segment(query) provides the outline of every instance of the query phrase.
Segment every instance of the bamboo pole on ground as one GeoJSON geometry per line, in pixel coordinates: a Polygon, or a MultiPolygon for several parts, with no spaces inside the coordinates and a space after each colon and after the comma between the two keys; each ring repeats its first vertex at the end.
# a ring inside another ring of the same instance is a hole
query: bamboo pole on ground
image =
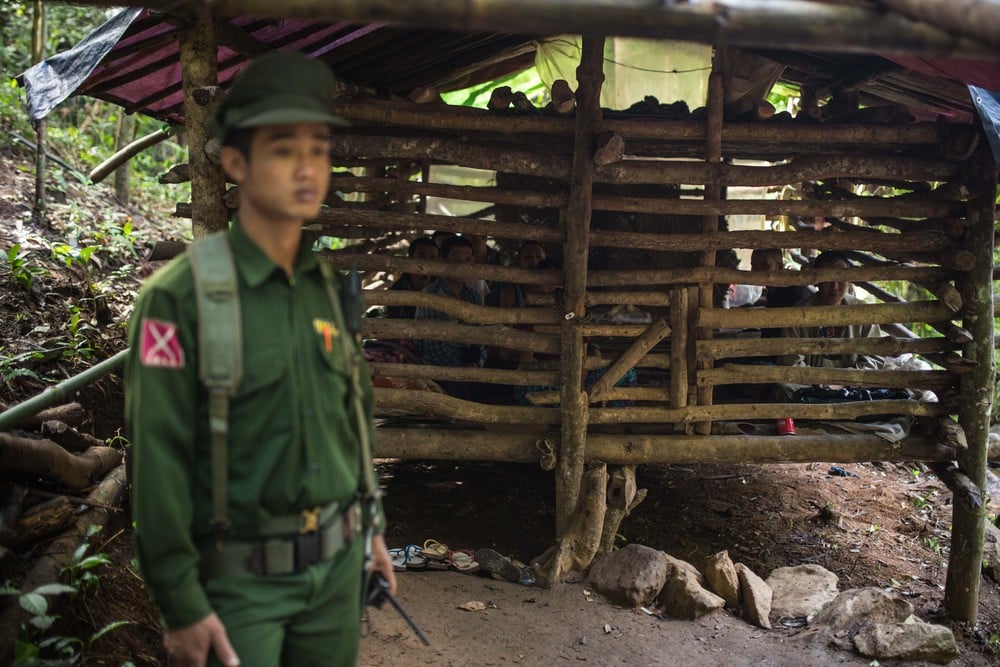
{"type": "MultiPolygon", "coordinates": [[[[716,61],[709,79],[709,88],[707,105],[708,113],[706,132],[706,164],[709,168],[722,165],[722,133],[724,102],[724,77],[722,72],[715,70],[716,61]]],[[[713,386],[697,382],[700,372],[711,367],[711,363],[697,362],[695,375],[697,388],[696,395],[697,404],[703,406],[711,404],[713,399],[713,386]]],[[[715,306],[713,302],[714,284],[709,282],[699,283],[698,302],[700,309],[711,309],[715,306]]],[[[695,235],[698,240],[719,234],[719,216],[707,215],[701,221],[701,234],[695,235]]],[[[722,199],[723,188],[720,180],[716,179],[705,186],[704,200],[714,201],[722,199]]],[[[701,265],[705,267],[714,267],[717,247],[709,245],[701,257],[701,265]]],[[[714,336],[711,327],[705,326],[696,329],[697,340],[709,340],[714,336]]],[[[696,434],[707,435],[711,432],[711,423],[699,423],[694,426],[696,434]]],[[[716,59],[720,55],[716,52],[716,59]]]]}
{"type": "Polygon", "coordinates": [[[572,515],[576,508],[583,478],[589,405],[583,386],[582,362],[586,354],[580,323],[586,315],[587,264],[595,167],[592,157],[594,139],[601,121],[600,94],[604,78],[603,67],[604,37],[585,34],[582,39],[581,60],[577,70],[577,109],[569,192],[566,208],[562,210],[561,220],[565,238],[563,249],[564,267],[564,297],[565,318],[561,326],[561,435],[555,476],[556,498],[556,536],[567,530],[572,515]]]}
{"type": "MultiPolygon", "coordinates": [[[[997,172],[991,153],[985,147],[974,156],[980,170],[976,173],[980,194],[968,202],[970,227],[968,246],[976,252],[977,264],[962,282],[963,299],[966,305],[964,327],[972,334],[973,340],[966,347],[964,356],[979,363],[970,373],[962,376],[959,421],[967,437],[968,449],[957,453],[956,457],[962,472],[980,489],[986,489],[986,468],[990,420],[995,377],[995,361],[993,348],[994,318],[992,291],[995,207],[997,172]]],[[[975,507],[955,502],[953,506],[952,548],[950,552],[945,593],[945,609],[950,619],[972,623],[977,619],[982,556],[984,545],[985,504],[975,507]]]]}
{"type": "Polygon", "coordinates": [[[227,228],[228,213],[222,202],[225,189],[225,180],[220,169],[210,161],[204,147],[208,141],[207,122],[213,109],[199,102],[194,92],[205,87],[218,85],[217,55],[210,9],[208,5],[199,5],[192,8],[195,13],[179,32],[179,51],[183,82],[183,111],[185,119],[190,162],[192,209],[192,232],[196,238],[227,228]]]}

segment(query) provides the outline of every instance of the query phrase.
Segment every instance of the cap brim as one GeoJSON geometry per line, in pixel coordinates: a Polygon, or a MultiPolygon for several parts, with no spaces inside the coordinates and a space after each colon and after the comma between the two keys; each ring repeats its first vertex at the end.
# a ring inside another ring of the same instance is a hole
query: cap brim
{"type": "Polygon", "coordinates": [[[244,118],[240,119],[231,125],[231,129],[239,129],[257,127],[268,125],[276,125],[309,122],[319,122],[334,126],[348,126],[350,122],[340,117],[326,112],[304,109],[273,109],[251,114],[244,118]]]}

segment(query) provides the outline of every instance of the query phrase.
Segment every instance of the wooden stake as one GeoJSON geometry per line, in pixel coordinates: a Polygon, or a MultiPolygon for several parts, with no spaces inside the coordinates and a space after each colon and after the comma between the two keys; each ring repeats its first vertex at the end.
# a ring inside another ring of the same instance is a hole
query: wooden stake
{"type": "Polygon", "coordinates": [[[688,325],[690,316],[688,290],[680,287],[671,291],[671,300],[672,304],[670,313],[672,334],[671,338],[670,361],[670,395],[672,407],[677,408],[687,407],[688,401],[688,325]]]}
{"type": "MultiPolygon", "coordinates": [[[[970,223],[968,245],[976,254],[976,265],[961,283],[966,309],[964,326],[973,336],[966,347],[964,356],[979,363],[971,372],[962,376],[959,421],[968,439],[968,450],[956,452],[960,470],[980,489],[986,489],[986,468],[989,430],[995,377],[995,361],[993,349],[994,315],[992,292],[995,204],[997,169],[988,148],[977,152],[974,163],[978,166],[978,196],[969,201],[967,218],[970,223]]],[[[945,594],[945,609],[952,620],[974,623],[977,618],[981,564],[984,545],[983,526],[986,514],[985,506],[973,507],[957,502],[953,504],[952,548],[950,552],[945,594]]]]}
{"type": "Polygon", "coordinates": [[[634,368],[636,363],[656,345],[670,334],[671,328],[664,319],[660,319],[653,323],[639,336],[632,343],[598,380],[591,387],[589,391],[589,401],[592,403],[603,400],[603,394],[620,380],[630,370],[634,368]]]}
{"type": "Polygon", "coordinates": [[[588,417],[588,401],[582,386],[583,379],[581,362],[587,354],[578,322],[586,316],[585,306],[593,184],[595,168],[592,158],[594,138],[601,120],[600,95],[604,78],[603,69],[604,37],[583,35],[581,61],[577,71],[578,88],[576,92],[577,108],[569,196],[561,218],[566,240],[563,247],[564,267],[564,297],[565,319],[562,325],[561,344],[561,399],[562,411],[560,451],[555,473],[556,487],[556,535],[563,534],[578,503],[584,466],[588,417]]]}

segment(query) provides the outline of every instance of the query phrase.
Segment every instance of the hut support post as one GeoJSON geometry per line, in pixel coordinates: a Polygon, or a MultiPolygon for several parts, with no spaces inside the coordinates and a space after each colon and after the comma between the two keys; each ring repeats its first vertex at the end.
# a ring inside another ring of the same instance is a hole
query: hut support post
{"type": "Polygon", "coordinates": [[[582,387],[583,374],[582,361],[585,356],[580,320],[585,317],[585,305],[590,224],[592,209],[592,188],[595,168],[592,158],[594,135],[601,119],[600,94],[603,78],[604,37],[583,37],[581,61],[578,71],[576,129],[569,196],[563,217],[565,235],[564,252],[564,287],[565,319],[561,327],[561,393],[562,415],[560,453],[555,477],[556,491],[556,534],[561,535],[568,526],[568,520],[576,508],[584,468],[588,409],[588,401],[582,387]]]}
{"type": "Polygon", "coordinates": [[[197,238],[226,228],[228,215],[223,203],[225,184],[221,170],[210,162],[205,147],[208,138],[206,123],[213,109],[209,106],[203,106],[195,100],[194,90],[207,86],[217,86],[217,50],[215,42],[209,5],[201,3],[196,11],[203,15],[192,17],[192,21],[180,34],[179,47],[183,84],[183,109],[188,138],[191,179],[192,214],[192,234],[197,238]]]}
{"type": "MultiPolygon", "coordinates": [[[[722,163],[722,133],[724,98],[724,78],[721,72],[714,70],[709,79],[709,90],[707,104],[708,112],[706,140],[706,160],[710,167],[722,163]]],[[[703,308],[712,308],[714,285],[710,283],[704,283],[699,286],[699,305],[703,308]]],[[[719,201],[722,197],[722,189],[717,178],[705,186],[704,199],[708,201],[719,201]]],[[[699,405],[712,405],[713,386],[707,385],[698,387],[697,400],[699,405]]],[[[718,217],[714,215],[706,215],[702,220],[701,232],[713,234],[718,231],[718,217]]],[[[702,257],[702,266],[714,267],[717,253],[713,250],[707,250],[702,257]]],[[[695,432],[707,436],[711,431],[711,423],[700,423],[695,425],[695,432]]],[[[712,339],[712,328],[705,327],[698,332],[698,339],[712,339]]],[[[711,362],[698,362],[698,370],[711,368],[711,362]]]]}
{"type": "MultiPolygon", "coordinates": [[[[964,323],[974,340],[966,346],[965,356],[976,361],[977,365],[971,372],[962,376],[959,421],[967,436],[968,448],[956,454],[960,469],[979,489],[985,489],[985,474],[988,450],[987,438],[989,431],[995,373],[995,363],[993,347],[994,319],[992,293],[995,203],[997,172],[992,156],[986,151],[980,151],[978,158],[982,166],[979,187],[981,194],[969,202],[969,220],[971,224],[967,246],[978,254],[975,267],[966,277],[963,294],[966,307],[964,323]]],[[[984,527],[986,503],[974,508],[957,499],[953,504],[952,542],[945,591],[946,614],[955,621],[974,622],[977,618],[982,555],[984,546],[984,527]]]]}

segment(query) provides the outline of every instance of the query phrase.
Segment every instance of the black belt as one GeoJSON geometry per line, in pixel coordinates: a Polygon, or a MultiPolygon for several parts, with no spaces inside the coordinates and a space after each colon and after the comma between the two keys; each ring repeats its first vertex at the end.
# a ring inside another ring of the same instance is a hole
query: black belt
{"type": "Polygon", "coordinates": [[[259,529],[264,539],[251,542],[229,541],[202,550],[200,572],[202,581],[223,576],[282,575],[297,573],[312,565],[329,559],[351,544],[362,530],[361,505],[356,499],[341,512],[338,503],[303,510],[299,514],[271,518],[264,521],[259,529]]]}

